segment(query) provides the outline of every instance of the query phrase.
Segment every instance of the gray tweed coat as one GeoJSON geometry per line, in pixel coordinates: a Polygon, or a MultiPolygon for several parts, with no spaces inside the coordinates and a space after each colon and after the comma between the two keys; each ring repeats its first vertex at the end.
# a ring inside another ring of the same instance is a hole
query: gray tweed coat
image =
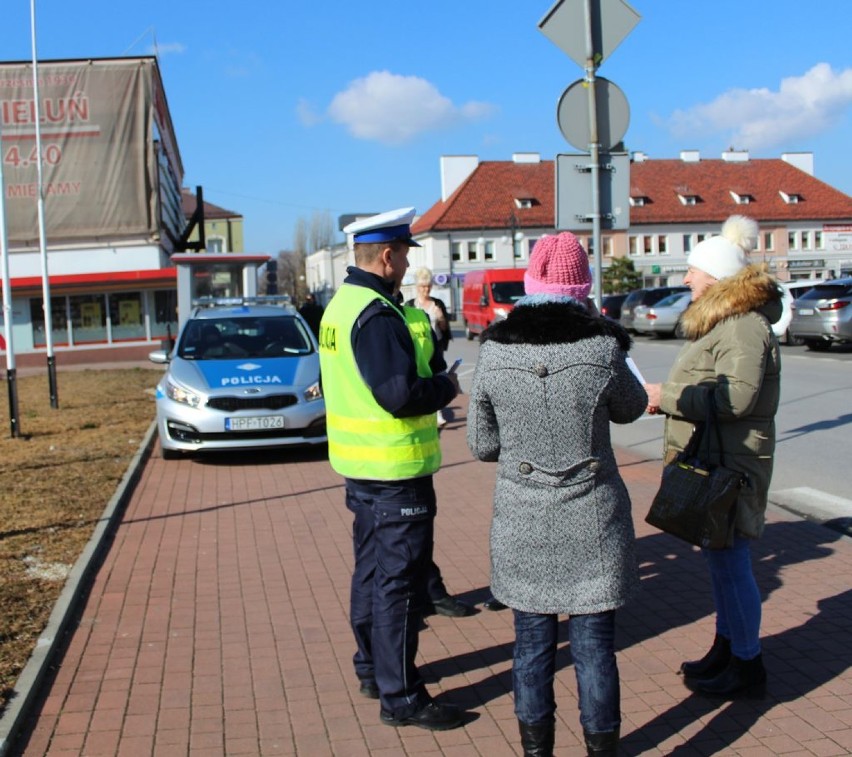
{"type": "Polygon", "coordinates": [[[476,459],[498,462],[491,533],[491,590],[496,598],[514,609],[537,613],[591,614],[616,608],[624,604],[638,586],[630,497],[617,469],[610,438],[610,422],[631,423],[643,413],[648,396],[625,362],[631,339],[617,323],[589,313],[575,301],[545,302],[521,300],[505,321],[495,323],[484,332],[470,397],[467,442],[476,459]]]}

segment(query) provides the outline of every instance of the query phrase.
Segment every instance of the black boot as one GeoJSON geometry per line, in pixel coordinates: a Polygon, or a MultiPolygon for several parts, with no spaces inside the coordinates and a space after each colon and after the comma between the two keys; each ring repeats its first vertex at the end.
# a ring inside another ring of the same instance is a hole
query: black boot
{"type": "Polygon", "coordinates": [[[610,732],[590,733],[584,731],[584,735],[587,752],[588,757],[616,757],[618,749],[619,737],[619,729],[610,732]]]}
{"type": "Polygon", "coordinates": [[[731,658],[730,641],[724,637],[716,634],[713,645],[704,657],[699,660],[683,662],[679,671],[686,677],[707,679],[716,677],[726,668],[731,658]]]}
{"type": "Polygon", "coordinates": [[[737,698],[762,698],[765,693],[766,675],[761,654],[750,660],[744,660],[732,655],[727,668],[715,677],[710,679],[686,679],[687,686],[692,690],[698,693],[730,699],[737,698]]]}
{"type": "Polygon", "coordinates": [[[518,721],[524,757],[553,757],[553,752],[555,740],[555,719],[548,722],[531,725],[518,721]]]}

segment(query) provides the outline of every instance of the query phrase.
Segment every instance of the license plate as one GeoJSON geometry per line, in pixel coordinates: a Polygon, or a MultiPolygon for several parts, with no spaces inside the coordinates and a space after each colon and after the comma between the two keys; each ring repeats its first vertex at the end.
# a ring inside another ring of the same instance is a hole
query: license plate
{"type": "Polygon", "coordinates": [[[231,417],[225,419],[225,428],[229,431],[249,431],[275,429],[283,429],[285,426],[284,416],[276,415],[278,416],[263,416],[231,417]]]}
{"type": "Polygon", "coordinates": [[[797,311],[800,315],[807,316],[813,315],[815,311],[811,308],[798,308],[797,311]]]}

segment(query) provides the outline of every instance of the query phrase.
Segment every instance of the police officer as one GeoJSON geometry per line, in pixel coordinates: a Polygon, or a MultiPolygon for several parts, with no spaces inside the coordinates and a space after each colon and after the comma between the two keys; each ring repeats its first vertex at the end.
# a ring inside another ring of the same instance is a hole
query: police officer
{"type": "Polygon", "coordinates": [[[343,231],[353,235],[355,264],[325,310],[320,329],[320,358],[327,415],[329,459],[334,469],[345,477],[347,507],[353,514],[354,570],[351,583],[350,618],[357,645],[354,664],[362,695],[380,699],[380,720],[391,726],[413,725],[432,730],[446,730],[463,724],[458,707],[433,702],[415,664],[427,569],[431,563],[436,499],[431,475],[439,468],[441,455],[435,413],[454,398],[460,389],[455,374],[432,374],[429,363],[432,330],[421,319],[408,319],[393,299],[408,266],[408,248],[418,245],[409,234],[414,208],[404,208],[350,223],[343,231]]]}

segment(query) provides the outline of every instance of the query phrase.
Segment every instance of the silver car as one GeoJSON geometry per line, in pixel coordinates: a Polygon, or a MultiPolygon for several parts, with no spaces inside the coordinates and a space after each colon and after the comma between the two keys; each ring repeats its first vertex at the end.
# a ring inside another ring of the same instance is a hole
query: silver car
{"type": "Polygon", "coordinates": [[[662,299],[654,305],[648,306],[639,305],[635,308],[633,316],[633,329],[640,334],[651,334],[661,337],[671,337],[676,336],[680,317],[692,301],[692,291],[674,293],[662,299]]]}
{"type": "Polygon", "coordinates": [[[291,305],[257,305],[248,300],[245,304],[209,306],[197,309],[183,327],[172,352],[154,351],[148,356],[154,363],[166,363],[168,367],[156,390],[157,422],[163,458],[175,458],[184,453],[217,450],[323,444],[327,441],[325,406],[319,379],[320,370],[317,343],[305,322],[291,305]]]}
{"type": "Polygon", "coordinates": [[[832,343],[852,342],[852,277],[848,277],[820,282],[796,300],[793,305],[793,316],[788,329],[792,337],[801,341],[810,349],[816,351],[824,351],[829,349],[832,343]]]}

